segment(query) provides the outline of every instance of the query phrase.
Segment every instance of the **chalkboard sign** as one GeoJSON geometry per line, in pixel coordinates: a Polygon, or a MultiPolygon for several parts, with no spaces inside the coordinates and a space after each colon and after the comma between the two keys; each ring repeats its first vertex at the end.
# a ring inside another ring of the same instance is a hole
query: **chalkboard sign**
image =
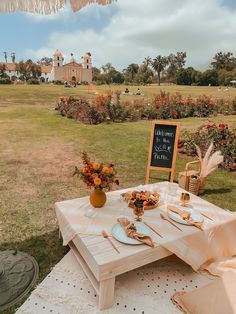
{"type": "Polygon", "coordinates": [[[177,126],[175,125],[169,125],[155,124],[153,140],[152,151],[151,166],[157,167],[172,168],[173,155],[175,144],[176,130],[177,126]]]}
{"type": "Polygon", "coordinates": [[[166,121],[154,121],[152,125],[150,142],[149,155],[148,165],[147,170],[146,183],[149,183],[150,170],[156,170],[165,171],[169,172],[169,177],[170,181],[173,181],[177,150],[179,131],[179,123],[166,121]]]}

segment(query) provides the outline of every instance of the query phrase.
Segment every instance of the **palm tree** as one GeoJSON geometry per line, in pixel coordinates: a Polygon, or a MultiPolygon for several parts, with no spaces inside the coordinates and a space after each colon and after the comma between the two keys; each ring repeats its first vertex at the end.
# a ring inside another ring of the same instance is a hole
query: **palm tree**
{"type": "Polygon", "coordinates": [[[152,60],[150,56],[149,56],[145,58],[143,62],[147,67],[151,64],[152,60]]]}
{"type": "Polygon", "coordinates": [[[133,64],[128,65],[127,69],[126,67],[126,72],[131,75],[131,79],[133,82],[134,78],[134,75],[138,73],[139,65],[137,64],[131,63],[133,64]]]}
{"type": "Polygon", "coordinates": [[[11,54],[12,63],[15,63],[15,53],[13,51],[11,54]]]}
{"type": "Polygon", "coordinates": [[[159,55],[154,59],[153,59],[152,63],[152,67],[157,74],[158,78],[158,84],[160,87],[161,74],[164,70],[168,64],[169,62],[168,58],[164,56],[159,55]]]}
{"type": "Polygon", "coordinates": [[[7,62],[7,52],[3,52],[5,60],[6,64],[7,62]]]}

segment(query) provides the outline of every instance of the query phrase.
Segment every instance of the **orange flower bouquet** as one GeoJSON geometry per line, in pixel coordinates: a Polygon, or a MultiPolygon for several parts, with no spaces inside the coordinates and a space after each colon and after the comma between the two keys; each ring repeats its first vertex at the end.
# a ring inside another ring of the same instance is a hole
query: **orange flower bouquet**
{"type": "Polygon", "coordinates": [[[90,188],[94,188],[94,190],[90,196],[90,200],[91,204],[95,207],[101,207],[105,204],[106,200],[106,196],[103,190],[107,190],[110,191],[114,182],[117,185],[119,185],[119,181],[116,177],[116,171],[114,165],[112,164],[105,166],[101,163],[95,162],[91,162],[89,157],[87,153],[83,151],[82,156],[83,165],[82,169],[75,167],[74,175],[76,175],[90,188]]]}

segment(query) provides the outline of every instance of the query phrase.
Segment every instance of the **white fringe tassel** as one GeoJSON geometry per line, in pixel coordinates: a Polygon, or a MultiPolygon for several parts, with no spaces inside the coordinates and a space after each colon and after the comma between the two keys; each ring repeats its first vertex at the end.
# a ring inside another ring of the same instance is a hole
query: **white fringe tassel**
{"type": "MultiPolygon", "coordinates": [[[[68,0],[0,0],[0,13],[7,12],[14,12],[21,11],[34,13],[47,14],[55,13],[56,12],[60,9],[65,6],[65,5],[68,0]]],[[[71,6],[73,11],[76,12],[88,4],[96,3],[99,4],[106,5],[111,3],[117,0],[70,0],[71,6]]]]}
{"type": "Polygon", "coordinates": [[[89,4],[93,4],[94,3],[102,5],[106,5],[110,4],[115,1],[117,0],[70,0],[72,9],[75,12],[79,11],[79,10],[89,4]]]}

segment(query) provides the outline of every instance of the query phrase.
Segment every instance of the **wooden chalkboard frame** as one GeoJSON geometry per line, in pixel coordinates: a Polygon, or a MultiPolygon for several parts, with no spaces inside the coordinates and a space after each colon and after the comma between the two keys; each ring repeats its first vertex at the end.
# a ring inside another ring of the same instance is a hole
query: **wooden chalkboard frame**
{"type": "Polygon", "coordinates": [[[176,165],[176,160],[178,148],[178,143],[180,127],[180,123],[178,122],[163,121],[159,120],[154,120],[152,123],[150,140],[149,149],[148,161],[146,175],[146,184],[150,183],[149,182],[150,176],[150,172],[151,170],[169,172],[169,181],[173,183],[174,177],[174,173],[176,165]],[[151,166],[152,154],[153,143],[154,137],[155,125],[167,125],[176,126],[175,140],[174,145],[172,161],[172,165],[171,168],[167,168],[161,167],[151,166]]]}

